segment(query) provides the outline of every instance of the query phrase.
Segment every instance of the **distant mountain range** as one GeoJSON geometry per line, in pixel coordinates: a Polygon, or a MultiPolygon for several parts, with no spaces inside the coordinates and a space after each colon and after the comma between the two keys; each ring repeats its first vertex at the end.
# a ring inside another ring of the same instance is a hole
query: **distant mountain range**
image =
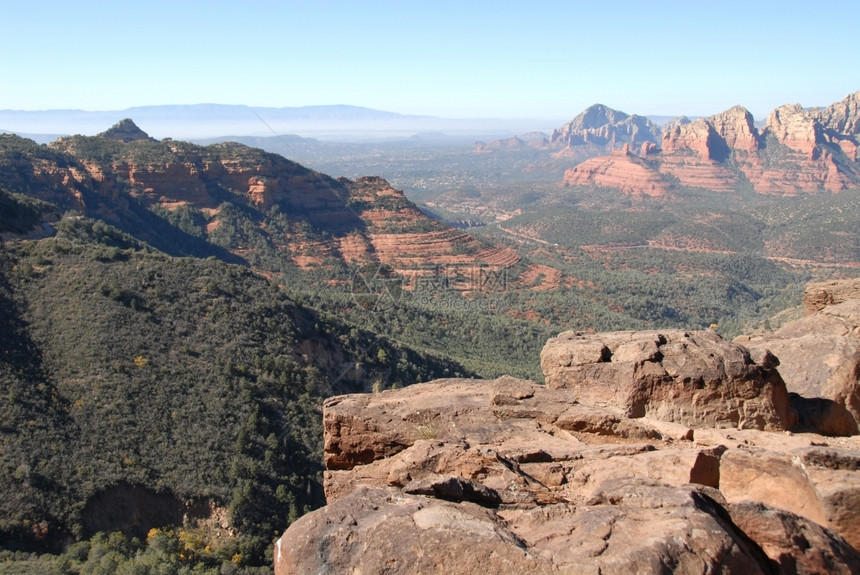
{"type": "Polygon", "coordinates": [[[293,145],[305,137],[343,141],[414,140],[417,134],[431,134],[436,143],[468,142],[494,135],[500,139],[477,142],[475,151],[482,154],[527,152],[538,160],[528,170],[567,170],[562,181],[569,186],[592,186],[617,189],[628,195],[642,197],[665,197],[682,188],[697,188],[725,192],[745,189],[765,194],[790,195],[839,191],[860,184],[860,164],[857,160],[860,91],[830,106],[804,109],[798,104],[781,106],[759,123],[742,105],[706,118],[653,118],[618,111],[600,103],[589,107],[567,123],[535,120],[457,119],[401,114],[347,105],[274,108],[212,104],[138,107],[120,111],[85,111],[78,110],[0,111],[0,131],[8,130],[46,144],[64,133],[93,134],[127,117],[156,138],[193,139],[201,143],[232,140],[263,147],[270,151],[296,156],[293,145]]]}
{"type": "Polygon", "coordinates": [[[458,119],[402,114],[349,105],[335,105],[275,108],[240,105],[200,104],[196,105],[165,105],[136,107],[115,111],[58,110],[34,111],[0,110],[0,130],[15,133],[42,143],[53,141],[59,135],[92,135],[125,118],[131,118],[147,132],[157,138],[212,138],[222,136],[278,136],[291,134],[341,140],[359,140],[407,137],[419,132],[445,132],[451,134],[488,135],[500,137],[508,133],[550,128],[560,120],[512,119],[458,119]]]}

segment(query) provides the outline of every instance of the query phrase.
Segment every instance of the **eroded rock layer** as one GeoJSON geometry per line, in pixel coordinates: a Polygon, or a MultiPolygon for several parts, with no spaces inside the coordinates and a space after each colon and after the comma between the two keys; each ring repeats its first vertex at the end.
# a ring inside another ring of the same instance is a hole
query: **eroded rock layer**
{"type": "MultiPolygon", "coordinates": [[[[690,121],[684,117],[663,127],[659,151],[642,147],[642,156],[647,162],[621,162],[611,154],[589,159],[565,173],[564,183],[568,185],[588,185],[616,188],[628,195],[666,196],[648,191],[675,186],[706,189],[719,192],[732,192],[749,185],[757,193],[784,196],[808,194],[835,193],[860,184],[860,166],[857,161],[860,91],[826,108],[806,110],[798,104],[785,105],[775,109],[768,116],[765,127],[760,130],[755,126],[752,114],[740,105],[715,115],[690,121]]],[[[580,142],[572,136],[578,131],[568,129],[552,141],[580,142]]]]}
{"type": "MultiPolygon", "coordinates": [[[[646,573],[769,573],[789,564],[798,573],[860,571],[858,519],[860,488],[860,443],[855,439],[684,424],[647,417],[630,418],[615,407],[593,405],[577,400],[572,391],[505,377],[492,381],[453,379],[415,385],[400,390],[332,397],[324,403],[326,507],[295,522],[275,546],[275,571],[278,575],[315,572],[460,573],[491,572],[567,573],[627,572],[646,573]]],[[[640,357],[648,350],[615,349],[614,354],[640,357]]],[[[594,345],[593,356],[600,359],[606,352],[594,345]]],[[[742,365],[755,365],[740,352],[742,365]]],[[[733,363],[732,354],[715,362],[733,363]]]]}

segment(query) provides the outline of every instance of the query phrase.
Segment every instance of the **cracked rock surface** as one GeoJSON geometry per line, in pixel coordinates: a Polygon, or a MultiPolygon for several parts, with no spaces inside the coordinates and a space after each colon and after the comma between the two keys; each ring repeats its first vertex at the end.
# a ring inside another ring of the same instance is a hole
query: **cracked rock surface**
{"type": "MultiPolygon", "coordinates": [[[[357,394],[330,398],[324,405],[326,507],[302,517],[289,528],[275,547],[276,574],[301,573],[708,573],[860,573],[860,534],[855,526],[860,524],[860,438],[826,436],[747,428],[742,419],[713,417],[678,421],[671,409],[646,410],[645,417],[631,417],[621,403],[591,404],[568,388],[503,377],[493,381],[448,379],[375,394],[357,394]]],[[[582,353],[602,364],[620,356],[632,362],[654,360],[650,344],[635,343],[621,350],[603,338],[611,356],[596,345],[582,353]]],[[[741,349],[730,350],[729,358],[695,356],[716,374],[763,369],[741,349]]],[[[718,384],[704,376],[705,386],[718,384]]]]}

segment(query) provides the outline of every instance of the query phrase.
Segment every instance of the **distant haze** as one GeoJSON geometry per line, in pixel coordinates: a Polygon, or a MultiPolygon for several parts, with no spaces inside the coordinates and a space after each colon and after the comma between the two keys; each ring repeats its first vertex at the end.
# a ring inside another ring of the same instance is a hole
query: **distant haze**
{"type": "Polygon", "coordinates": [[[353,106],[316,106],[292,108],[254,108],[247,106],[204,104],[187,106],[148,106],[115,111],[52,110],[48,111],[20,111],[0,110],[0,130],[31,136],[46,134],[50,136],[36,140],[49,140],[60,134],[77,134],[92,135],[102,132],[123,118],[129,118],[150,135],[157,138],[206,138],[222,136],[279,136],[293,134],[310,137],[351,141],[408,137],[421,132],[439,132],[456,136],[498,136],[540,130],[550,131],[570,118],[543,119],[455,119],[427,116],[405,115],[353,106]]]}

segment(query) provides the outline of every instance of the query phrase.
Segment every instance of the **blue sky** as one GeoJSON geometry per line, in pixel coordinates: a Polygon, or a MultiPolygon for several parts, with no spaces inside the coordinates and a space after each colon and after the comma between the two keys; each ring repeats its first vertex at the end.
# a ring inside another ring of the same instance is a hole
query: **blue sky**
{"type": "Polygon", "coordinates": [[[709,115],[742,103],[759,119],[779,104],[799,102],[805,106],[827,105],[860,89],[860,66],[856,66],[858,6],[853,1],[780,2],[762,1],[562,1],[374,0],[293,2],[235,1],[62,2],[0,0],[0,109],[60,109],[117,110],[140,105],[214,103],[280,107],[345,103],[401,113],[457,117],[568,118],[597,102],[631,113],[658,115],[709,115]]]}

